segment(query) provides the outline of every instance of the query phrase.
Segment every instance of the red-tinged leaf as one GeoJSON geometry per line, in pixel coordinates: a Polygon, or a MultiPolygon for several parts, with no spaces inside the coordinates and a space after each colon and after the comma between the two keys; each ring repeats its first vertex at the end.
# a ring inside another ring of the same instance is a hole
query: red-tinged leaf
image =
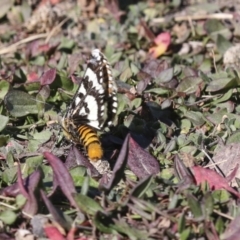
{"type": "Polygon", "coordinates": [[[171,42],[171,36],[169,32],[164,32],[160,34],[154,39],[156,46],[153,47],[149,49],[149,51],[150,55],[154,58],[157,58],[166,52],[171,42]]]}
{"type": "Polygon", "coordinates": [[[155,40],[155,36],[151,29],[147,26],[146,22],[142,19],[141,18],[140,23],[141,26],[144,30],[145,36],[148,40],[153,41],[155,40]]]}
{"type": "MultiPolygon", "coordinates": [[[[168,61],[162,61],[158,59],[148,59],[144,64],[142,71],[148,74],[153,78],[158,78],[159,74],[165,70],[170,68],[170,65],[166,62],[168,61]]],[[[145,78],[144,74],[143,77],[144,78],[145,78]]]]}
{"type": "Polygon", "coordinates": [[[140,147],[138,143],[133,140],[134,139],[130,137],[129,144],[129,149],[128,166],[133,173],[139,178],[141,179],[147,177],[147,176],[156,174],[160,172],[160,169],[158,161],[151,155],[146,151],[140,147]]]}
{"type": "Polygon", "coordinates": [[[209,239],[220,240],[220,239],[216,230],[216,228],[213,222],[205,222],[205,232],[208,240],[209,239]]]}
{"type": "Polygon", "coordinates": [[[80,83],[83,79],[84,78],[80,78],[73,75],[71,75],[71,78],[72,82],[76,84],[80,84],[80,83]]]}
{"type": "Polygon", "coordinates": [[[0,233],[0,239],[7,240],[16,240],[15,236],[14,238],[9,235],[11,234],[5,233],[0,233]]]}
{"type": "MultiPolygon", "coordinates": [[[[77,163],[77,165],[84,166],[90,171],[91,177],[98,178],[102,177],[101,176],[101,175],[97,170],[84,155],[80,152],[79,151],[74,145],[72,148],[72,152],[75,158],[75,160],[77,163]]],[[[70,151],[68,152],[71,152],[71,148],[70,151]]]]}
{"type": "Polygon", "coordinates": [[[76,190],[71,176],[64,164],[61,161],[61,160],[52,154],[48,152],[44,152],[44,156],[48,161],[52,168],[54,173],[54,177],[61,189],[64,194],[68,199],[70,201],[71,205],[77,207],[77,205],[73,197],[73,194],[76,193],[76,190]]]}
{"type": "Polygon", "coordinates": [[[76,53],[71,55],[68,57],[68,67],[69,65],[68,73],[70,77],[76,70],[79,65],[80,58],[81,60],[82,58],[82,54],[80,53],[76,53]]]}
{"type": "Polygon", "coordinates": [[[42,86],[36,97],[36,100],[39,100],[39,103],[45,103],[45,102],[50,95],[51,91],[50,86],[48,85],[44,85],[46,86],[42,86]]]}
{"type": "Polygon", "coordinates": [[[53,240],[64,240],[66,239],[57,228],[57,227],[54,226],[49,224],[46,224],[46,226],[44,228],[45,233],[48,238],[48,239],[53,240]]]}
{"type": "Polygon", "coordinates": [[[240,219],[240,215],[238,215],[238,216],[234,218],[230,224],[228,226],[224,233],[222,234],[221,239],[228,240],[239,240],[240,232],[240,223],[239,225],[240,219]]]}
{"type": "Polygon", "coordinates": [[[117,160],[115,164],[111,178],[107,184],[108,185],[100,185],[99,188],[107,192],[111,191],[112,188],[119,183],[119,182],[122,178],[127,163],[128,157],[128,151],[129,139],[130,135],[128,134],[125,139],[120,152],[117,160]]]}
{"type": "Polygon", "coordinates": [[[39,77],[36,72],[30,72],[27,76],[27,81],[29,82],[33,82],[38,81],[39,77]]]}
{"type": "Polygon", "coordinates": [[[121,11],[120,12],[119,4],[118,0],[105,0],[104,2],[106,7],[116,20],[116,21],[120,22],[120,20],[121,16],[125,14],[125,12],[121,11]]]}
{"type": "Polygon", "coordinates": [[[28,56],[29,57],[34,57],[38,55],[39,53],[39,45],[41,44],[42,40],[37,40],[33,41],[28,44],[27,43],[26,49],[26,53],[28,56]]]}
{"type": "MultiPolygon", "coordinates": [[[[89,237],[83,236],[82,236],[78,238],[75,237],[75,235],[78,230],[78,228],[72,227],[68,233],[66,239],[67,240],[89,240],[89,237]]],[[[80,234],[83,235],[83,233],[80,234]]]]}
{"type": "Polygon", "coordinates": [[[52,216],[55,221],[64,229],[65,229],[69,230],[71,226],[71,224],[65,220],[64,216],[59,212],[61,211],[58,211],[47,197],[44,192],[45,191],[40,190],[41,196],[44,202],[52,216]]]}
{"type": "Polygon", "coordinates": [[[25,188],[23,179],[22,178],[21,170],[19,164],[18,166],[18,185],[21,193],[27,200],[26,204],[24,206],[23,211],[27,213],[28,215],[32,216],[36,214],[38,210],[38,204],[37,200],[35,196],[35,191],[40,180],[40,170],[39,173],[38,178],[38,182],[35,182],[35,185],[30,185],[28,189],[25,188]]]}
{"type": "Polygon", "coordinates": [[[66,239],[67,240],[75,240],[75,234],[77,230],[77,229],[78,228],[72,227],[68,233],[66,239]]]}
{"type": "Polygon", "coordinates": [[[226,178],[223,177],[213,170],[209,169],[206,169],[200,166],[195,166],[192,168],[194,177],[197,185],[205,181],[207,182],[212,190],[224,189],[235,195],[236,197],[240,198],[240,193],[239,193],[231,187],[229,185],[226,178]]]}
{"type": "Polygon", "coordinates": [[[38,46],[38,50],[43,53],[46,52],[47,52],[51,49],[51,45],[48,43],[44,44],[42,44],[38,46]]]}
{"type": "MultiPolygon", "coordinates": [[[[39,183],[42,177],[42,172],[39,170],[37,170],[33,172],[33,173],[23,180],[24,188],[27,189],[27,192],[34,190],[39,183]]],[[[0,194],[4,196],[12,197],[16,197],[17,195],[21,193],[19,186],[19,183],[17,182],[12,185],[7,187],[2,190],[1,190],[0,194]]]]}
{"type": "Polygon", "coordinates": [[[38,56],[43,53],[50,55],[55,52],[56,49],[60,43],[61,42],[54,42],[53,44],[45,43],[41,40],[35,40],[37,41],[33,41],[27,45],[26,49],[29,56],[30,57],[34,57],[38,56]]]}
{"type": "Polygon", "coordinates": [[[20,191],[22,195],[29,200],[30,199],[28,199],[29,195],[24,186],[24,183],[22,177],[21,169],[19,163],[18,165],[18,169],[17,173],[18,179],[18,184],[20,191]]]}
{"type": "Polygon", "coordinates": [[[50,2],[51,5],[55,5],[61,1],[62,0],[42,0],[40,5],[49,4],[50,2]]]}
{"type": "Polygon", "coordinates": [[[40,80],[41,85],[48,85],[52,83],[55,79],[56,75],[56,69],[50,69],[48,70],[41,76],[39,82],[40,80]]]}
{"type": "Polygon", "coordinates": [[[142,93],[147,87],[149,83],[150,85],[150,83],[152,79],[151,75],[146,72],[140,71],[139,71],[137,75],[138,80],[139,80],[136,88],[138,93],[138,94],[142,94],[142,93]]]}

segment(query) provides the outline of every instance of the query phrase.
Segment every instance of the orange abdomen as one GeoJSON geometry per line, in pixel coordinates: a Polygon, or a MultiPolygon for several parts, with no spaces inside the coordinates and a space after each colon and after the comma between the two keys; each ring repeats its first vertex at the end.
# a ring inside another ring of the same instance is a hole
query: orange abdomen
{"type": "Polygon", "coordinates": [[[103,150],[101,146],[101,144],[96,132],[90,127],[86,125],[83,125],[78,128],[78,129],[80,140],[87,152],[88,156],[91,161],[96,161],[100,160],[103,156],[103,150]]]}

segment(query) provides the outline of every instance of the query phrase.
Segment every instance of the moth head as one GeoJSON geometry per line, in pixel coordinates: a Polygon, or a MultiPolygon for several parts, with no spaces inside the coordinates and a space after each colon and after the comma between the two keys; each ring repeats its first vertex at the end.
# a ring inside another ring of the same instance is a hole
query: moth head
{"type": "Polygon", "coordinates": [[[91,55],[92,59],[89,61],[97,62],[95,61],[100,61],[102,57],[102,55],[99,49],[94,49],[93,51],[92,49],[91,55]]]}

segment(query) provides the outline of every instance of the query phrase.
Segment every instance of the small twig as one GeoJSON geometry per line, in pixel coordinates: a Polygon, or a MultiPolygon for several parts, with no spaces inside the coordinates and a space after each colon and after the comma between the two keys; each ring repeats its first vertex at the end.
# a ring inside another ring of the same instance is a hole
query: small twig
{"type": "Polygon", "coordinates": [[[173,19],[178,22],[179,21],[189,21],[189,19],[194,20],[211,19],[233,19],[233,14],[223,13],[214,13],[216,14],[212,14],[196,15],[179,16],[177,16],[173,19]]]}
{"type": "Polygon", "coordinates": [[[30,36],[15,43],[7,47],[1,48],[0,51],[0,55],[1,55],[16,51],[20,46],[26,43],[33,41],[37,39],[44,38],[46,38],[45,42],[48,43],[49,41],[52,37],[58,30],[69,18],[68,17],[63,20],[56,26],[52,29],[50,33],[44,33],[31,36],[30,36]]]}
{"type": "Polygon", "coordinates": [[[202,151],[212,164],[213,164],[214,168],[216,171],[217,172],[223,176],[224,178],[224,175],[221,170],[218,166],[219,165],[216,165],[214,161],[208,154],[205,150],[203,146],[201,150],[202,151]]]}
{"type": "Polygon", "coordinates": [[[42,33],[44,34],[39,34],[28,37],[17,42],[7,47],[5,47],[1,49],[0,50],[0,55],[6,54],[12,52],[16,51],[20,45],[21,46],[23,44],[33,41],[37,39],[44,38],[45,38],[49,35],[46,33],[42,33]]]}
{"type": "Polygon", "coordinates": [[[214,13],[216,14],[193,15],[188,15],[172,17],[164,17],[156,18],[151,21],[152,24],[158,24],[168,22],[172,19],[176,21],[176,22],[185,21],[189,21],[190,18],[192,20],[190,21],[196,20],[213,19],[234,19],[233,14],[225,13],[214,13]]]}
{"type": "Polygon", "coordinates": [[[13,210],[17,210],[17,208],[15,206],[7,204],[8,203],[0,202],[0,205],[4,206],[13,210]]]}
{"type": "Polygon", "coordinates": [[[26,216],[31,219],[33,218],[33,216],[23,211],[22,210],[22,214],[26,216]]]}
{"type": "Polygon", "coordinates": [[[221,216],[226,218],[230,220],[234,220],[234,218],[217,210],[213,210],[214,212],[221,216]]]}
{"type": "Polygon", "coordinates": [[[202,99],[193,103],[187,104],[189,103],[185,103],[186,106],[193,106],[197,104],[205,102],[209,100],[218,96],[219,96],[223,95],[221,94],[213,96],[208,96],[204,99],[202,99]]]}
{"type": "Polygon", "coordinates": [[[8,197],[0,195],[0,199],[2,199],[8,201],[14,201],[15,199],[16,198],[8,197]]]}
{"type": "Polygon", "coordinates": [[[207,168],[215,166],[228,161],[227,158],[226,160],[222,160],[222,161],[216,163],[212,163],[205,166],[203,167],[206,168],[207,168]]]}
{"type": "Polygon", "coordinates": [[[67,22],[68,19],[69,21],[69,18],[67,17],[61,21],[58,25],[53,28],[47,37],[45,41],[45,43],[48,43],[52,36],[58,31],[60,27],[62,27],[63,24],[67,22]]]}

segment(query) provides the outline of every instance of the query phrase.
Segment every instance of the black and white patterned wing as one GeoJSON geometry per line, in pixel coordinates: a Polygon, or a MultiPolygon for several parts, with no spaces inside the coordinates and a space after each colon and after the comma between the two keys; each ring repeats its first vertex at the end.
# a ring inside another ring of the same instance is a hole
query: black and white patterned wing
{"type": "Polygon", "coordinates": [[[90,60],[89,60],[85,74],[83,79],[73,99],[72,103],[69,107],[68,115],[70,115],[75,125],[86,124],[96,129],[102,129],[107,125],[111,125],[114,118],[116,114],[118,104],[117,103],[117,87],[112,75],[111,67],[106,58],[98,49],[92,51],[90,60]]]}

